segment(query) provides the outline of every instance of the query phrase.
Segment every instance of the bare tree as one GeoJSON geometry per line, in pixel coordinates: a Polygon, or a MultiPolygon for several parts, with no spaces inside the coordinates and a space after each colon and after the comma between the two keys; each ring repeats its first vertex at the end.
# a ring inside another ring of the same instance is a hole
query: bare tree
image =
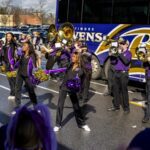
{"type": "Polygon", "coordinates": [[[5,26],[7,23],[8,19],[8,15],[1,15],[0,18],[0,22],[3,23],[1,24],[5,26]]]}
{"type": "Polygon", "coordinates": [[[0,7],[0,14],[6,14],[6,9],[2,7],[0,7]]]}
{"type": "Polygon", "coordinates": [[[1,5],[5,10],[5,14],[11,13],[9,12],[10,8],[11,6],[12,8],[11,3],[12,5],[12,0],[2,0],[1,5]]]}
{"type": "Polygon", "coordinates": [[[36,16],[38,16],[38,17],[41,21],[42,25],[44,21],[44,18],[46,14],[45,5],[46,7],[46,1],[42,0],[38,0],[38,6],[36,10],[36,16]]]}
{"type": "Polygon", "coordinates": [[[1,5],[0,13],[2,14],[0,19],[3,25],[6,25],[8,21],[9,18],[10,20],[10,6],[12,2],[12,0],[2,0],[1,5]]]}
{"type": "Polygon", "coordinates": [[[14,22],[16,26],[17,24],[17,26],[20,25],[20,14],[22,13],[22,9],[18,7],[13,7],[12,9],[13,19],[14,22]]]}
{"type": "Polygon", "coordinates": [[[53,13],[48,13],[45,17],[43,23],[46,24],[54,24],[55,22],[55,17],[53,13]]]}
{"type": "Polygon", "coordinates": [[[50,24],[54,24],[55,22],[55,17],[53,13],[50,13],[49,16],[50,24]]]}
{"type": "Polygon", "coordinates": [[[55,19],[53,14],[48,11],[50,10],[46,9],[47,4],[47,0],[37,0],[38,4],[36,8],[35,7],[31,7],[29,8],[23,9],[18,6],[16,7],[12,5],[12,1],[14,0],[1,0],[0,9],[0,14],[4,14],[0,16],[0,20],[2,24],[6,25],[8,22],[9,19],[9,25],[11,21],[12,20],[11,15],[13,15],[13,23],[14,21],[15,25],[19,25],[21,20],[20,14],[21,15],[34,15],[39,18],[42,24],[49,24],[54,23],[55,19]]]}

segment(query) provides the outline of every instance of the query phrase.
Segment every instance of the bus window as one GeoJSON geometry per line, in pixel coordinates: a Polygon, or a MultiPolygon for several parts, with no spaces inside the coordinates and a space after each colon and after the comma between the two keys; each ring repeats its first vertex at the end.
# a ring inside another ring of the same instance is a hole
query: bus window
{"type": "Polygon", "coordinates": [[[58,14],[57,18],[58,18],[57,22],[60,23],[66,22],[67,21],[68,7],[68,0],[57,0],[59,1],[58,5],[59,3],[58,10],[58,14]]]}
{"type": "Polygon", "coordinates": [[[69,0],[69,14],[68,21],[72,23],[80,23],[81,21],[81,14],[82,4],[82,0],[69,0]]]}
{"type": "Polygon", "coordinates": [[[112,0],[84,0],[83,17],[82,15],[83,21],[81,22],[86,23],[111,23],[112,13],[112,0]]]}
{"type": "Polygon", "coordinates": [[[121,23],[138,24],[147,24],[148,22],[148,12],[149,0],[120,0],[122,1],[118,0],[114,0],[113,17],[113,23],[121,23]]]}

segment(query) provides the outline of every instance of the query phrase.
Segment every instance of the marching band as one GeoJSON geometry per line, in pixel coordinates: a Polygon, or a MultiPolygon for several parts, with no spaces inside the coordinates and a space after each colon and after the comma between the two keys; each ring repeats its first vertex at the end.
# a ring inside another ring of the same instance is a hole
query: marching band
{"type": "MultiPolygon", "coordinates": [[[[4,69],[7,73],[8,80],[10,87],[10,94],[8,99],[14,99],[16,103],[16,107],[20,107],[21,103],[21,89],[24,81],[31,101],[35,106],[37,102],[36,94],[34,90],[35,85],[45,81],[50,80],[48,76],[55,77],[55,73],[59,74],[58,76],[62,82],[60,86],[56,119],[56,126],[54,127],[54,131],[59,131],[62,126],[61,122],[63,115],[63,108],[64,104],[67,94],[69,95],[72,102],[76,120],[78,126],[82,128],[87,131],[91,131],[88,125],[86,125],[85,120],[79,103],[80,99],[84,104],[89,98],[89,92],[90,82],[92,74],[92,66],[91,62],[92,58],[92,54],[88,48],[85,41],[82,41],[78,39],[74,39],[74,28],[72,24],[68,23],[64,23],[57,32],[55,25],[50,25],[48,33],[47,40],[46,44],[44,44],[38,32],[34,32],[34,38],[31,37],[31,35],[22,35],[21,39],[17,42],[12,33],[7,33],[5,42],[3,45],[0,40],[0,63],[3,63],[4,69]],[[41,60],[44,55],[47,61],[45,68],[45,70],[41,69],[41,60]],[[61,69],[52,70],[55,63],[57,63],[57,67],[61,69]]],[[[128,92],[128,73],[131,61],[132,55],[129,49],[129,41],[128,41],[120,37],[114,45],[113,44],[114,41],[111,42],[112,46],[110,46],[109,55],[110,62],[108,83],[109,87],[109,93],[113,96],[112,107],[108,108],[108,111],[120,111],[120,104],[126,114],[130,113],[129,99],[128,92]]],[[[144,123],[148,122],[150,118],[150,57],[147,53],[146,49],[144,51],[137,47],[137,54],[138,58],[142,61],[146,71],[147,89],[147,105],[144,117],[142,121],[144,123]]]]}

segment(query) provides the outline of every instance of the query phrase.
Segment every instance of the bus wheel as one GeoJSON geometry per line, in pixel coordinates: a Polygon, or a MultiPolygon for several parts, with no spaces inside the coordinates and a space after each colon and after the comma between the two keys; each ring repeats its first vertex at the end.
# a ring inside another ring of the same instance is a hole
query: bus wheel
{"type": "Polygon", "coordinates": [[[108,59],[105,63],[104,68],[105,78],[108,79],[108,72],[110,65],[110,59],[108,59]]]}
{"type": "Polygon", "coordinates": [[[92,79],[96,79],[100,78],[101,74],[102,67],[101,69],[101,67],[99,61],[95,55],[92,55],[92,62],[91,60],[92,68],[92,79]]]}

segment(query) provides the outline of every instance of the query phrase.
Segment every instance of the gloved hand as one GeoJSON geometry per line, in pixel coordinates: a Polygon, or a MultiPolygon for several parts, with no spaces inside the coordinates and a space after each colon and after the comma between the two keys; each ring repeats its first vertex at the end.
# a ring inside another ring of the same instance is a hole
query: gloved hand
{"type": "Polygon", "coordinates": [[[23,52],[22,53],[22,48],[20,47],[18,47],[17,51],[17,55],[20,56],[22,56],[23,52]]]}

